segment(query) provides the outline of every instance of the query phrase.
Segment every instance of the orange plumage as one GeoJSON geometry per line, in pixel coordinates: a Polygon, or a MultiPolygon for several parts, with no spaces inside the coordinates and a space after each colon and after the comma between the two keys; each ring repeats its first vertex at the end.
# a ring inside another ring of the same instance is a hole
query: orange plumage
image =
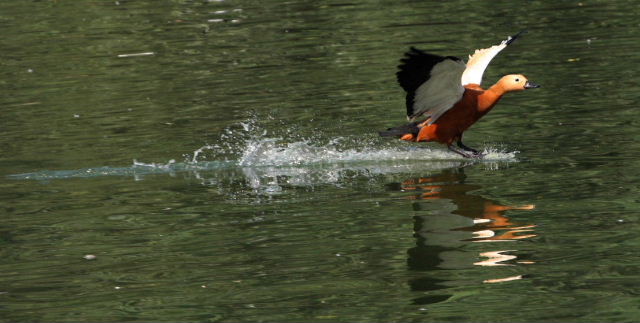
{"type": "Polygon", "coordinates": [[[420,129],[418,135],[411,141],[422,142],[434,141],[449,145],[462,138],[462,133],[492,109],[497,103],[504,93],[496,88],[485,90],[476,84],[470,84],[465,86],[465,91],[461,100],[458,102],[435,122],[429,125],[427,120],[419,125],[420,129]]]}

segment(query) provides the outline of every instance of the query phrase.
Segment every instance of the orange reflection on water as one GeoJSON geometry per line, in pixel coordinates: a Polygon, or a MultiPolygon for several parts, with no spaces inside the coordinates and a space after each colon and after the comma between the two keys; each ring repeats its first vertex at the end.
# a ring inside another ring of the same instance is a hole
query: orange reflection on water
{"type": "MultiPolygon", "coordinates": [[[[406,179],[395,188],[409,193],[406,198],[414,201],[414,227],[416,239],[416,246],[408,251],[409,256],[408,265],[412,270],[427,271],[441,269],[463,269],[476,266],[501,268],[499,267],[533,264],[533,261],[519,259],[513,244],[510,244],[510,248],[481,252],[467,250],[463,246],[470,243],[487,242],[513,242],[536,237],[535,224],[527,223],[519,223],[509,218],[506,213],[516,210],[535,210],[534,204],[518,205],[505,205],[472,192],[483,187],[467,183],[463,167],[456,169],[447,169],[433,176],[406,179]]],[[[484,279],[482,283],[501,283],[523,279],[524,275],[509,275],[508,277],[484,279]]],[[[410,281],[413,290],[422,291],[433,289],[426,278],[421,280],[410,281]]]]}
{"type": "Polygon", "coordinates": [[[519,206],[502,205],[478,195],[466,194],[482,187],[462,183],[465,174],[456,172],[446,171],[436,176],[404,180],[401,185],[403,191],[413,191],[420,192],[420,194],[407,196],[409,199],[416,200],[449,199],[459,207],[453,212],[473,219],[475,226],[471,228],[459,228],[459,230],[467,230],[474,229],[472,241],[477,242],[516,240],[531,238],[537,236],[531,232],[536,228],[534,224],[524,225],[516,225],[504,214],[510,210],[530,210],[535,209],[535,205],[531,204],[519,206]],[[484,226],[483,230],[477,230],[476,226],[484,226]]]}

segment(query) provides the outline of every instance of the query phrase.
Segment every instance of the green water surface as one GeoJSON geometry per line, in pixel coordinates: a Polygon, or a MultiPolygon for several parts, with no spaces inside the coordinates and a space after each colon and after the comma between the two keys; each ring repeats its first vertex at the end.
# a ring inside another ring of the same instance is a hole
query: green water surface
{"type": "Polygon", "coordinates": [[[640,16],[636,1],[317,1],[221,0],[103,1],[5,0],[0,7],[0,322],[222,321],[227,322],[640,322],[639,122],[640,16]],[[404,122],[404,94],[395,81],[396,65],[409,46],[465,59],[474,49],[488,47],[525,28],[530,32],[499,54],[485,72],[485,86],[505,73],[523,73],[543,88],[507,95],[496,108],[465,134],[466,144],[491,152],[489,159],[469,163],[436,144],[412,144],[377,137],[377,131],[404,122]]]}

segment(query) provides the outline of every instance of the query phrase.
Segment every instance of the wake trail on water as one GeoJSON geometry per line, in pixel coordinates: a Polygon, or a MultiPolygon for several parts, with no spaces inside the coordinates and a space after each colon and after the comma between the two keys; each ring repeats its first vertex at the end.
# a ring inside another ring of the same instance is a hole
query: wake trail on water
{"type": "Polygon", "coordinates": [[[379,173],[395,173],[400,171],[438,169],[472,163],[485,163],[491,168],[498,168],[498,163],[507,163],[517,161],[516,157],[517,151],[508,151],[486,146],[483,151],[484,158],[477,160],[469,160],[443,148],[384,139],[376,136],[374,132],[367,136],[345,136],[330,138],[320,132],[308,137],[299,136],[296,127],[279,127],[280,133],[270,133],[260,125],[256,117],[224,129],[215,144],[207,144],[183,156],[183,162],[177,162],[173,159],[166,162],[145,162],[135,159],[130,167],[112,167],[106,166],[74,170],[48,171],[12,175],[8,176],[15,179],[38,179],[42,180],[68,178],[104,176],[132,176],[139,178],[143,175],[153,174],[241,169],[249,177],[291,175],[291,174],[333,172],[347,169],[379,173]]]}

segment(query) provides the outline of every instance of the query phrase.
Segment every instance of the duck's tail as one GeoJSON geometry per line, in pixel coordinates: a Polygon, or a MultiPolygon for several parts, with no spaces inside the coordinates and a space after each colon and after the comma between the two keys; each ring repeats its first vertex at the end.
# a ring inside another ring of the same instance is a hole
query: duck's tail
{"type": "Polygon", "coordinates": [[[379,132],[379,135],[385,137],[399,137],[404,140],[411,140],[417,136],[420,130],[419,125],[418,127],[419,122],[413,122],[407,124],[387,129],[387,130],[379,132]]]}

